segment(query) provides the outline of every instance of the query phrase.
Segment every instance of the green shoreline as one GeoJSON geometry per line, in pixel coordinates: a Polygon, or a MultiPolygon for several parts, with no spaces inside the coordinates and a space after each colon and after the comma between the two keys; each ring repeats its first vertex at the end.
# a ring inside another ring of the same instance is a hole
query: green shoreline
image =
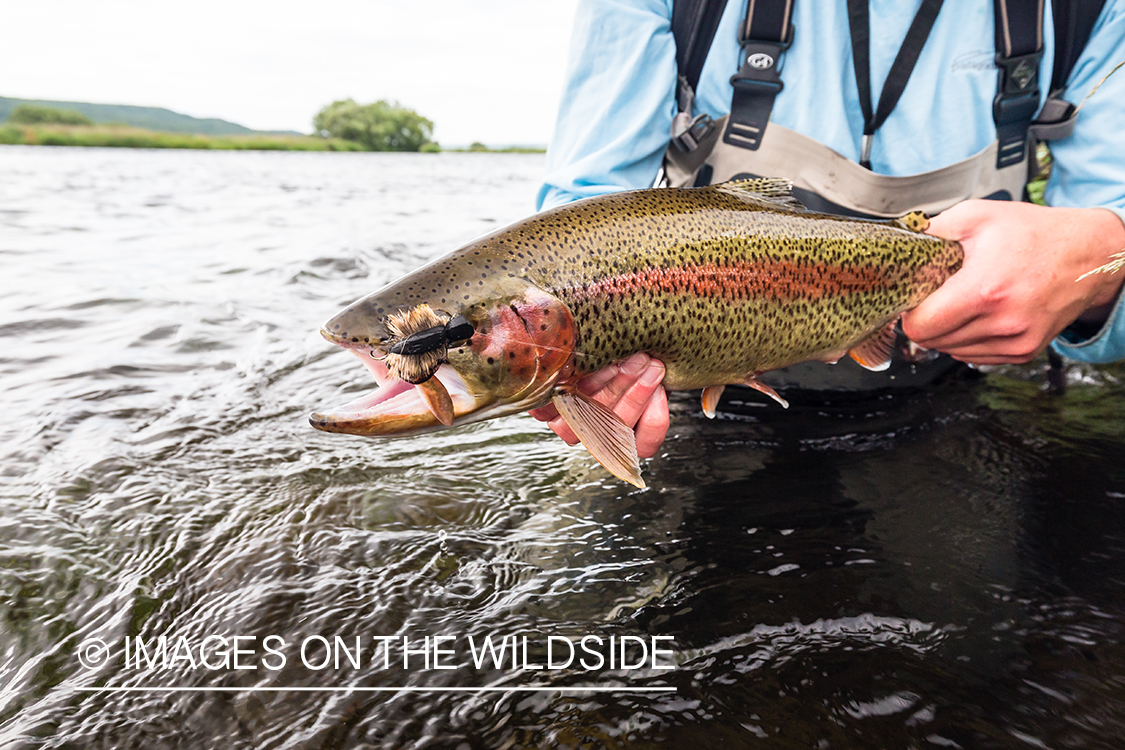
{"type": "MultiPolygon", "coordinates": [[[[273,134],[221,135],[187,134],[152,130],[120,125],[77,125],[0,123],[0,145],[15,145],[183,149],[362,152],[368,150],[359,144],[344,139],[309,136],[273,134]]],[[[544,153],[542,148],[511,147],[495,149],[441,149],[445,151],[468,153],[544,153]]]]}
{"type": "Polygon", "coordinates": [[[7,123],[0,125],[0,144],[23,145],[190,149],[241,150],[347,151],[364,151],[360,145],[340,139],[329,139],[310,136],[272,135],[261,134],[216,136],[165,132],[133,127],[112,125],[74,126],[41,124],[29,125],[7,123]]]}

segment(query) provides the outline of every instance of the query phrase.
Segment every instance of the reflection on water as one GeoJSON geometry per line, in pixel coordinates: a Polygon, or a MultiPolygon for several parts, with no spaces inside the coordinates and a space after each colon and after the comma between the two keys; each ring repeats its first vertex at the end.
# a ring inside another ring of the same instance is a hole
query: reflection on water
{"type": "Polygon", "coordinates": [[[646,492],[614,481],[581,450],[568,449],[528,418],[510,418],[429,436],[383,442],[314,432],[304,420],[310,410],[370,386],[353,358],[320,342],[315,329],[341,306],[452,247],[528,213],[542,162],[538,156],[213,153],[0,147],[0,360],[5,418],[0,424],[0,738],[11,747],[648,747],[664,741],[674,747],[1110,747],[1125,731],[1125,369],[1072,367],[1066,395],[1047,395],[1040,363],[952,381],[930,391],[845,404],[804,402],[785,412],[751,394],[729,393],[720,420],[703,419],[694,394],[675,399],[672,434],[662,454],[646,466],[646,492]],[[671,636],[673,668],[535,670],[472,664],[466,643],[489,636],[528,636],[528,665],[544,664],[547,638],[671,636]],[[158,670],[125,667],[120,649],[126,636],[153,647],[161,636],[194,649],[209,636],[242,637],[257,669],[228,669],[215,642],[158,670]],[[371,638],[453,636],[453,670],[382,658],[371,638]],[[335,636],[364,645],[360,666],[305,667],[295,645],[335,636]],[[620,692],[363,693],[371,687],[517,687],[619,686],[620,692]],[[342,687],[334,692],[95,692],[91,687],[342,687]],[[118,649],[102,664],[81,665],[78,646],[94,637],[118,649]],[[260,659],[271,634],[287,645],[285,666],[260,659]],[[627,692],[636,687],[673,687],[675,692],[627,692]]]}

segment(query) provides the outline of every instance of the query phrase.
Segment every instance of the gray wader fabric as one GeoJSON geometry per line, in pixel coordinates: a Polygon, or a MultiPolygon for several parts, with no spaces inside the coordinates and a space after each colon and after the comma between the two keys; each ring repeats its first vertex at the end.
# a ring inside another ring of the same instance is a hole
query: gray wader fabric
{"type": "MultiPolygon", "coordinates": [[[[794,183],[794,195],[813,210],[876,218],[896,218],[917,209],[933,215],[971,197],[1021,201],[1029,175],[1029,155],[1035,150],[1031,138],[1022,162],[997,170],[997,142],[975,155],[944,168],[917,175],[891,176],[876,174],[812,139],[772,122],[768,125],[757,151],[726,144],[722,139],[727,117],[722,117],[704,140],[689,153],[670,145],[664,159],[665,185],[675,187],[714,184],[741,177],[785,177],[794,183]]],[[[845,356],[837,365],[809,362],[764,374],[760,379],[776,388],[795,388],[819,391],[864,391],[925,386],[961,365],[945,355],[919,363],[910,362],[897,353],[888,371],[869,372],[845,356]]],[[[905,347],[905,338],[900,336],[901,349],[905,347]]]]}
{"type": "Polygon", "coordinates": [[[799,191],[808,191],[854,214],[885,218],[896,218],[919,209],[932,216],[968,198],[992,198],[1021,201],[1029,173],[1027,157],[1020,163],[1000,170],[995,167],[998,144],[994,142],[976,155],[937,170],[910,176],[891,176],[874,173],[813,139],[774,123],[769,123],[758,150],[750,150],[727,144],[721,139],[726,123],[725,115],[695,150],[686,153],[669,146],[664,163],[667,185],[674,187],[694,186],[701,169],[710,168],[708,184],[715,184],[746,175],[761,177],[783,177],[790,180],[799,191]]]}

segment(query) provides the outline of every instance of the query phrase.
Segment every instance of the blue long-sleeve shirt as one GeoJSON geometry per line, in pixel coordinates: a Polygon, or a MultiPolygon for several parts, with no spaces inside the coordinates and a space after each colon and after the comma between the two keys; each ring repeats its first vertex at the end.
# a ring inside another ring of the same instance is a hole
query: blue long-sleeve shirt
{"type": "MultiPolygon", "coordinates": [[[[651,187],[659,170],[675,112],[676,50],[670,27],[672,0],[583,0],[576,15],[567,78],[538,203],[540,209],[612,191],[651,187]]],[[[974,155],[997,138],[991,108],[996,92],[993,4],[972,0],[946,0],[898,105],[873,138],[872,170],[888,175],[909,175],[935,170],[974,155]]],[[[771,119],[858,161],[863,130],[845,1],[796,0],[793,13],[794,41],[782,60],[783,91],[776,98],[771,119]]],[[[1054,163],[1044,197],[1050,206],[1109,207],[1125,222],[1125,72],[1110,77],[1084,105],[1073,136],[1050,144],[1054,163]]],[[[1085,49],[1071,72],[1065,98],[1077,104],[1125,57],[1125,0],[1107,0],[1085,49]]],[[[746,9],[746,1],[727,4],[697,88],[695,109],[717,118],[728,113],[733,90],[729,78],[740,66],[737,31],[746,9]]],[[[875,101],[921,1],[871,0],[870,70],[875,101]]],[[[1085,341],[1055,340],[1054,347],[1073,359],[1096,362],[1125,359],[1125,294],[1102,329],[1085,341]]],[[[1040,71],[1044,100],[1053,65],[1053,30],[1050,12],[1045,13],[1044,50],[1040,71]]]]}

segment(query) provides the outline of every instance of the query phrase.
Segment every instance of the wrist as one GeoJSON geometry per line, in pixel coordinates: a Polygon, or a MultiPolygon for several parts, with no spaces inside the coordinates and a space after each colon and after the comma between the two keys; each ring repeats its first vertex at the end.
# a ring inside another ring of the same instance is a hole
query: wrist
{"type": "MultiPolygon", "coordinates": [[[[1086,226],[1090,243],[1091,270],[1110,262],[1112,256],[1125,250],[1125,223],[1116,212],[1104,208],[1078,209],[1084,213],[1083,222],[1086,226]]],[[[1087,277],[1083,282],[1091,281],[1091,288],[1088,307],[1076,318],[1079,322],[1089,325],[1104,322],[1119,299],[1125,279],[1125,273],[1098,273],[1087,277]]]]}

